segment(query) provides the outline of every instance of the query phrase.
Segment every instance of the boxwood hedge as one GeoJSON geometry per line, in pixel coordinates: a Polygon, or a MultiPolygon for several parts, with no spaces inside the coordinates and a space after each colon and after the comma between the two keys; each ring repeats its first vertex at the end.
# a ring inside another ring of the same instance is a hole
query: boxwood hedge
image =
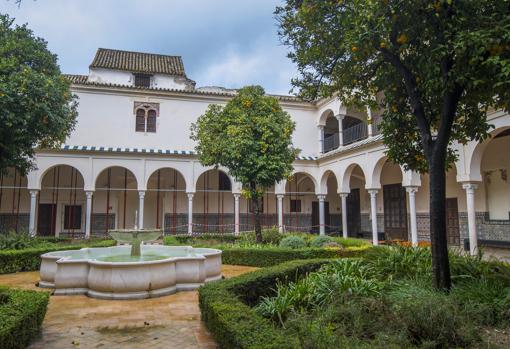
{"type": "Polygon", "coordinates": [[[309,248],[297,249],[274,247],[255,247],[251,248],[243,247],[232,247],[216,246],[223,251],[222,256],[222,260],[223,264],[252,266],[259,267],[267,267],[272,266],[293,260],[325,258],[355,257],[360,255],[369,248],[368,247],[339,249],[315,248],[309,248]]]}
{"type": "Polygon", "coordinates": [[[287,283],[319,269],[322,265],[331,261],[330,259],[313,259],[311,260],[298,260],[263,269],[237,277],[221,281],[209,283],[199,289],[199,302],[202,318],[208,328],[221,348],[251,349],[274,348],[282,349],[298,347],[298,342],[293,338],[288,338],[268,320],[257,314],[251,306],[255,305],[262,297],[272,295],[276,286],[277,282],[287,283]]]}
{"type": "Polygon", "coordinates": [[[40,255],[51,251],[68,250],[79,249],[85,247],[104,247],[113,246],[117,243],[113,240],[103,240],[105,241],[100,241],[89,244],[64,244],[57,246],[52,246],[54,247],[47,246],[17,250],[0,250],[0,274],[12,273],[17,272],[38,270],[41,262],[40,255]]]}
{"type": "Polygon", "coordinates": [[[46,311],[49,298],[49,292],[43,292],[23,290],[18,290],[6,288],[0,288],[0,346],[4,349],[10,349],[25,348],[29,343],[31,339],[39,333],[46,311]]]}

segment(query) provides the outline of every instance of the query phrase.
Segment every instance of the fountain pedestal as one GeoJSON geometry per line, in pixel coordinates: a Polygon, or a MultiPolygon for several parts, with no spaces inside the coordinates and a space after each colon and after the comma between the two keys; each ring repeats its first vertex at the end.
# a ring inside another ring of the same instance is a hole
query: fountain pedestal
{"type": "Polygon", "coordinates": [[[109,231],[109,235],[115,240],[119,243],[130,244],[131,246],[131,257],[137,257],[141,256],[141,251],[140,247],[142,242],[148,242],[157,240],[162,234],[162,230],[141,230],[135,229],[131,230],[128,229],[124,230],[113,230],[109,231]]]}

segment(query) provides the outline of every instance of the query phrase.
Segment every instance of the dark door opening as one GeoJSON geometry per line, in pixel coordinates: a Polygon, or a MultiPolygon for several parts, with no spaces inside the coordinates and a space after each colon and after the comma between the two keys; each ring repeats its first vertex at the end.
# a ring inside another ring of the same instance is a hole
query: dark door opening
{"type": "Polygon", "coordinates": [[[360,200],[360,189],[359,188],[355,189],[352,189],[347,197],[347,202],[346,200],[347,208],[347,217],[348,235],[351,237],[363,237],[361,230],[361,223],[360,200]]]}
{"type": "MultiPolygon", "coordinates": [[[[316,233],[320,231],[319,209],[319,202],[317,201],[313,201],[312,204],[312,232],[316,233]]],[[[324,202],[325,214],[325,218],[326,232],[330,231],[329,230],[330,221],[329,206],[329,202],[324,202]]]]}
{"type": "Polygon", "coordinates": [[[391,240],[399,240],[408,241],[407,211],[406,202],[406,191],[399,182],[398,184],[384,185],[383,188],[384,214],[384,224],[386,239],[391,240]]]}
{"type": "Polygon", "coordinates": [[[457,198],[446,198],[446,209],[447,231],[447,236],[448,244],[454,246],[460,246],[460,231],[459,226],[458,207],[458,203],[457,198]]]}
{"type": "Polygon", "coordinates": [[[56,218],[57,204],[39,204],[38,217],[37,232],[39,236],[54,236],[55,234],[56,218]]]}

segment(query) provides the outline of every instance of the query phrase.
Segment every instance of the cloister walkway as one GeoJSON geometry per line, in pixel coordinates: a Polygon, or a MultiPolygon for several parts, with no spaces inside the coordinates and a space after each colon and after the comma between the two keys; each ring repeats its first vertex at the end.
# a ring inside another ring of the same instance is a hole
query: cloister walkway
{"type": "MultiPolygon", "coordinates": [[[[85,296],[51,296],[47,313],[43,323],[41,336],[33,342],[29,348],[81,348],[153,348],[210,349],[218,347],[201,321],[198,303],[198,295],[196,291],[189,291],[163,297],[143,300],[121,301],[92,299],[85,296]]],[[[39,272],[20,273],[0,275],[0,285],[42,291],[34,285],[39,280],[39,272]]],[[[251,267],[223,265],[223,275],[230,277],[258,269],[251,267]]]]}

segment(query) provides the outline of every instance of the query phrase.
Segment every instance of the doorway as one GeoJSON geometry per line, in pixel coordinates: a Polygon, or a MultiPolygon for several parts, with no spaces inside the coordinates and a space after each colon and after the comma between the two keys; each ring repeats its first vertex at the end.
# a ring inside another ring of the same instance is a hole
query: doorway
{"type": "Polygon", "coordinates": [[[363,237],[361,230],[361,222],[360,199],[360,188],[355,188],[357,189],[352,189],[347,197],[347,202],[346,200],[347,208],[347,215],[348,235],[351,237],[363,237]]]}
{"type": "Polygon", "coordinates": [[[55,234],[57,204],[39,204],[38,213],[38,217],[37,232],[39,236],[54,236],[55,234]]]}
{"type": "Polygon", "coordinates": [[[460,231],[459,226],[458,207],[458,203],[457,198],[446,198],[446,207],[447,235],[448,245],[456,246],[460,246],[460,231]]]}
{"type": "Polygon", "coordinates": [[[408,241],[407,211],[406,202],[406,192],[404,187],[399,183],[395,184],[385,185],[383,187],[384,215],[384,230],[387,240],[397,240],[408,241]]]}

